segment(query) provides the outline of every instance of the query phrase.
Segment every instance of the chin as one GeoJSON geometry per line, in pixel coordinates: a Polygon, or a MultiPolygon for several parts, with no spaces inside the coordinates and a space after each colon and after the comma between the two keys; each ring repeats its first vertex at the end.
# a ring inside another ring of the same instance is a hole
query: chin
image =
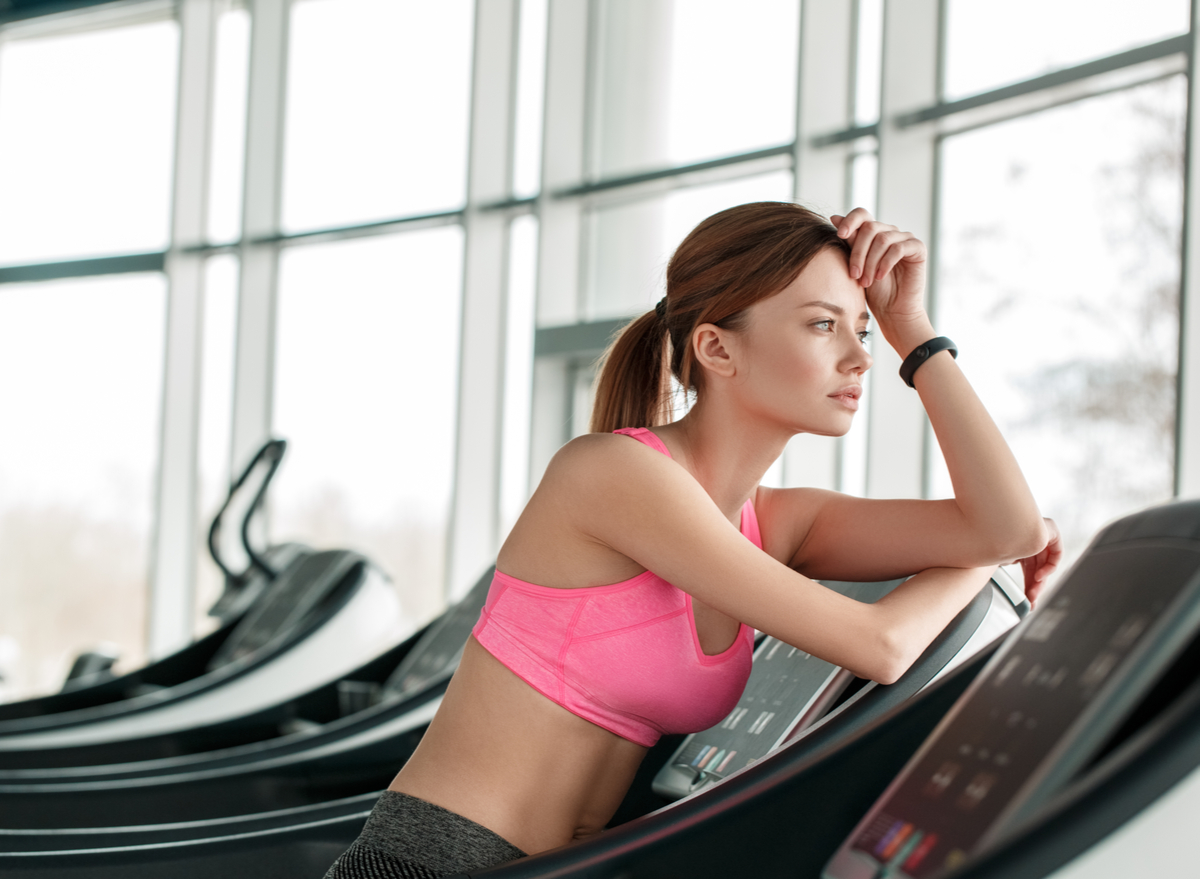
{"type": "Polygon", "coordinates": [[[808,434],[816,436],[839,437],[845,436],[849,431],[852,424],[848,423],[840,426],[816,426],[808,425],[797,429],[796,432],[800,434],[808,434]]]}

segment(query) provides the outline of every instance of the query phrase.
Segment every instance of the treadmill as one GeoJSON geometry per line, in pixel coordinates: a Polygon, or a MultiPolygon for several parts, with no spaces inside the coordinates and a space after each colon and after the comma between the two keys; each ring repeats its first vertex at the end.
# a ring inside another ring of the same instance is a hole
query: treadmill
{"type": "MultiPolygon", "coordinates": [[[[292,552],[286,565],[279,569],[253,549],[248,533],[251,516],[264,497],[269,478],[264,480],[242,524],[242,541],[254,567],[267,578],[258,597],[245,598],[250,587],[244,578],[233,575],[214,550],[214,558],[240,588],[227,590],[217,608],[234,615],[247,605],[238,622],[220,639],[205,640],[214,648],[203,674],[170,686],[141,686],[123,699],[49,714],[16,717],[0,721],[0,767],[29,766],[29,753],[115,742],[131,738],[165,734],[245,716],[339,678],[396,645],[411,628],[387,577],[364,557],[349,550],[292,552]]],[[[285,448],[281,440],[267,443],[230,492],[232,498],[255,466],[266,460],[272,475],[285,448]]],[[[209,548],[216,549],[221,518],[229,503],[229,498],[210,529],[209,548]]]]}
{"type": "MultiPolygon", "coordinates": [[[[888,686],[858,678],[851,673],[771,637],[765,637],[756,650],[751,677],[737,705],[719,726],[686,737],[655,777],[652,789],[667,802],[691,795],[755,763],[789,742],[817,733],[826,738],[847,735],[913,695],[972,656],[1017,624],[1031,609],[1021,588],[1007,571],[998,568],[989,583],[939,636],[902,680],[888,686]]],[[[873,603],[903,582],[904,578],[880,583],[827,582],[823,584],[859,601],[873,603]]]]}
{"type": "Polygon", "coordinates": [[[276,571],[286,566],[307,550],[296,543],[272,547],[261,555],[251,550],[247,551],[248,564],[242,572],[233,572],[222,558],[218,548],[222,520],[231,507],[240,504],[245,496],[251,497],[242,520],[241,533],[245,547],[251,546],[248,537],[251,520],[258,510],[286,451],[286,440],[271,439],[261,447],[230,487],[225,500],[213,520],[209,533],[208,545],[214,560],[223,573],[225,582],[223,593],[209,613],[221,622],[217,630],[178,651],[121,676],[114,675],[110,669],[117,656],[94,651],[78,656],[60,693],[0,704],[0,724],[15,719],[52,715],[120,701],[183,683],[205,673],[214,656],[232,632],[235,625],[262,593],[276,571]]]}
{"type": "MultiPolygon", "coordinates": [[[[74,869],[71,865],[88,865],[86,869],[102,869],[105,863],[116,869],[120,862],[130,869],[144,855],[153,859],[161,875],[192,875],[188,873],[176,873],[176,855],[191,864],[201,861],[225,875],[252,875],[277,859],[264,856],[263,851],[277,851],[280,855],[279,863],[287,863],[295,875],[321,876],[333,858],[357,835],[368,809],[352,815],[343,814],[343,803],[335,803],[307,812],[301,827],[283,827],[271,830],[254,831],[253,844],[244,841],[250,838],[237,834],[207,839],[193,839],[185,844],[165,841],[150,845],[136,846],[124,855],[117,850],[99,851],[105,846],[120,846],[123,840],[149,839],[155,828],[127,829],[102,838],[93,838],[94,848],[89,852],[61,853],[51,858],[49,839],[40,855],[27,851],[19,855],[14,852],[12,857],[36,870],[35,863],[54,864],[56,871],[74,869]],[[303,872],[297,864],[297,847],[310,852],[303,872]],[[283,855],[280,847],[290,852],[283,855]]],[[[980,632],[997,587],[991,583],[926,653],[905,678],[890,687],[862,688],[858,700],[847,699],[838,715],[843,724],[825,724],[822,736],[809,735],[804,741],[797,740],[788,747],[797,754],[807,744],[808,753],[814,754],[837,749],[838,740],[853,733],[864,721],[853,719],[856,713],[870,714],[873,702],[905,703],[909,696],[945,671],[950,682],[968,678],[979,666],[971,664],[951,671],[949,660],[980,632]]],[[[69,832],[60,839],[66,845],[78,845],[81,837],[69,832]]],[[[646,764],[654,767],[664,759],[652,752],[646,764]]],[[[760,658],[771,650],[770,644],[763,644],[758,652],[760,658]]],[[[890,589],[894,583],[872,586],[877,591],[890,589]]],[[[163,834],[179,834],[178,828],[163,828],[163,834]]],[[[197,825],[192,824],[185,831],[190,834],[198,833],[197,825]]],[[[775,676],[760,676],[769,686],[775,676]]],[[[212,825],[213,833],[229,829],[212,825]]],[[[0,865],[7,869],[9,863],[0,857],[0,865]]],[[[631,799],[636,801],[640,794],[631,791],[631,799]]],[[[1009,610],[1015,623],[1016,615],[1010,604],[1009,610]]],[[[687,802],[704,800],[693,795],[687,802]]],[[[781,661],[781,651],[775,650],[775,656],[781,661]]],[[[946,686],[939,683],[933,690],[946,686]]],[[[961,692],[961,685],[953,693],[961,692]]]]}
{"type": "Polygon", "coordinates": [[[1187,875],[1196,871],[1190,840],[1181,831],[1194,825],[1200,785],[1200,500],[1163,506],[1106,527],[1047,603],[1017,631],[843,843],[821,875],[833,879],[864,877],[995,877],[1187,875]]]}
{"type": "MultiPolygon", "coordinates": [[[[427,628],[422,636],[359,670],[352,679],[326,686],[291,705],[329,722],[302,720],[290,734],[222,749],[130,763],[0,771],[0,826],[11,831],[45,828],[98,828],[118,821],[125,824],[193,822],[301,806],[380,790],[411,753],[433,716],[485,600],[492,575],[489,570],[456,606],[427,628]]],[[[188,741],[222,733],[219,729],[191,731],[188,741]]]]}

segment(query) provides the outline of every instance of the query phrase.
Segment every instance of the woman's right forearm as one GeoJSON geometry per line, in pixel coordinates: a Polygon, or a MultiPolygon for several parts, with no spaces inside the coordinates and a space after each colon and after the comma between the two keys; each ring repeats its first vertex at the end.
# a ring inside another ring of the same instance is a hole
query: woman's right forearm
{"type": "Polygon", "coordinates": [[[879,650],[881,657],[878,672],[870,677],[882,683],[892,683],[904,673],[937,636],[988,582],[996,568],[992,566],[977,568],[933,568],[918,573],[870,606],[880,635],[879,650]]]}

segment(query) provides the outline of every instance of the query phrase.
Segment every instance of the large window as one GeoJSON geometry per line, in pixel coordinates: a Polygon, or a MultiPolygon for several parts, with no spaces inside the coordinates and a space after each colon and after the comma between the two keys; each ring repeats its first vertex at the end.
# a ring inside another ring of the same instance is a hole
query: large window
{"type": "MultiPolygon", "coordinates": [[[[1198,347],[1179,317],[1200,308],[1183,275],[1184,190],[1190,4],[1185,0],[1021,0],[1001,5],[958,0],[906,4],[902,21],[884,0],[317,0],[108,3],[75,12],[0,11],[0,484],[0,699],[58,688],[72,654],[102,640],[119,643],[129,665],[168,652],[214,624],[204,616],[222,587],[202,540],[234,472],[271,433],[290,440],[263,535],[362,550],[393,577],[414,625],[463,591],[492,559],[555,449],[588,426],[596,358],[624,322],[654,305],[674,246],[704,217],[740,202],[794,199],[833,214],[861,204],[929,241],[935,325],[961,344],[961,362],[1009,439],[1046,513],[1059,519],[1073,552],[1106,520],[1173,494],[1200,492],[1198,347]]],[[[797,437],[765,481],[883,496],[944,496],[949,482],[916,397],[897,380],[891,352],[877,339],[865,406],[847,438],[797,437]]]]}
{"type": "Polygon", "coordinates": [[[604,0],[596,4],[598,59],[593,71],[594,134],[591,145],[591,174],[600,178],[647,169],[688,163],[785,144],[793,139],[800,4],[786,0],[744,0],[733,7],[724,0],[690,0],[681,4],[667,0],[604,0]]]}
{"type": "Polygon", "coordinates": [[[1181,34],[1188,31],[1190,4],[1187,0],[1139,0],[1138,4],[1117,0],[1010,0],[1002,5],[982,4],[972,0],[948,0],[946,24],[945,95],[951,99],[996,88],[1181,34]]]}
{"type": "Polygon", "coordinates": [[[18,651],[5,675],[15,694],[59,688],[75,654],[81,649],[108,642],[120,649],[123,668],[136,668],[145,657],[146,590],[153,519],[162,374],[165,285],[161,274],[0,285],[0,452],[0,637],[12,639],[18,651]]]}
{"type": "Polygon", "coordinates": [[[289,440],[289,452],[272,493],[272,536],[277,540],[299,540],[311,545],[355,547],[372,558],[392,577],[412,621],[424,620],[442,607],[444,556],[454,453],[462,235],[457,227],[288,249],[281,260],[274,431],[289,440]]]}
{"type": "Polygon", "coordinates": [[[167,243],[179,30],[172,20],[60,36],[0,41],[0,224],[0,264],[41,262],[58,258],[162,250],[167,243]]]}
{"type": "MultiPolygon", "coordinates": [[[[165,277],[157,272],[72,279],[11,268],[0,287],[0,607],[0,698],[59,689],[76,652],[105,643],[119,649],[121,669],[135,668],[144,661],[159,449],[166,297],[165,277]]],[[[138,23],[65,34],[0,31],[0,265],[13,266],[162,250],[168,239],[179,33],[174,20],[143,20],[138,23]]]]}
{"type": "MultiPolygon", "coordinates": [[[[1098,527],[1124,512],[1168,499],[1173,491],[1179,286],[1186,82],[1178,76],[951,137],[943,144],[937,318],[962,346],[961,364],[1005,433],[1046,515],[1058,520],[1070,549],[1080,551],[1098,527]]],[[[939,456],[934,494],[952,493],[939,456]]]]}
{"type": "Polygon", "coordinates": [[[300,0],[293,5],[290,30],[288,104],[284,170],[283,224],[288,230],[337,226],[459,208],[465,198],[469,87],[471,68],[472,4],[464,0],[440,0],[436,3],[388,0],[300,0]]]}

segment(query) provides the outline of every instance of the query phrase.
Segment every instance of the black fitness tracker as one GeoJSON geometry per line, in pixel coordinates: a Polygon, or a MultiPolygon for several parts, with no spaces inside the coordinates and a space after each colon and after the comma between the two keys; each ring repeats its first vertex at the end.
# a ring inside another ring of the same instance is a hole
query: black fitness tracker
{"type": "Polygon", "coordinates": [[[899,375],[909,388],[914,388],[913,377],[917,369],[932,356],[947,349],[956,360],[958,352],[954,342],[946,336],[940,336],[932,339],[914,349],[904,360],[899,371],[899,375]]]}

